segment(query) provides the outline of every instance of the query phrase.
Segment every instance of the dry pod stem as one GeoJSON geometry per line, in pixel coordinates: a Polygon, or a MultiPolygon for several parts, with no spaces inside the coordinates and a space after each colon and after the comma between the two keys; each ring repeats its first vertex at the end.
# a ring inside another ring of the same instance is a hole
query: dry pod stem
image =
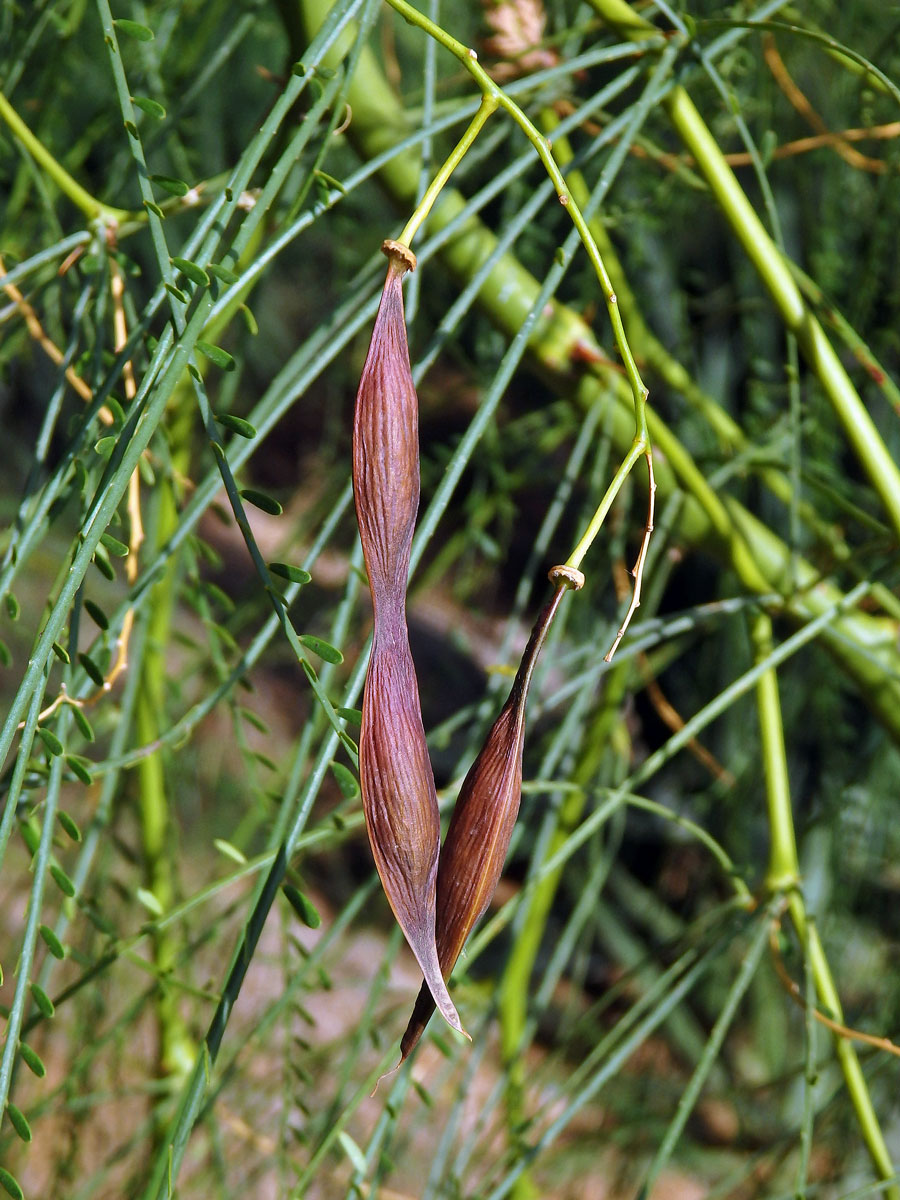
{"type": "MultiPolygon", "coordinates": [[[[536,661],[567,586],[559,585],[535,624],[507,701],[464,781],[440,856],[437,896],[437,948],[442,975],[448,979],[470,933],[490,903],[502,871],[520,805],[526,700],[536,661]]],[[[420,1039],[435,1006],[427,984],[422,987],[401,1044],[402,1063],[420,1039]]]]}
{"type": "Polygon", "coordinates": [[[416,265],[411,251],[397,242],[383,243],[390,264],[356,401],[353,441],[353,481],[358,522],[374,609],[374,639],[363,699],[359,763],[364,812],[374,860],[390,905],[421,967],[438,1009],[453,1028],[462,1029],[442,976],[435,943],[436,882],[440,841],[440,823],[434,779],[425,739],[415,669],[409,645],[405,605],[411,545],[419,501],[418,402],[410,370],[401,281],[406,270],[416,265]]]}

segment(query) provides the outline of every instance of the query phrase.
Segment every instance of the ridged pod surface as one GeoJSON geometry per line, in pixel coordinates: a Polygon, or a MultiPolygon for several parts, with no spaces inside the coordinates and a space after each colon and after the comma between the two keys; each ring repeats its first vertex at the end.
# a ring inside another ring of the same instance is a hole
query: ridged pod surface
{"type": "MultiPolygon", "coordinates": [[[[448,978],[472,929],[488,907],[499,882],[520,805],[526,700],[537,658],[565,589],[559,586],[537,619],[507,700],[464,781],[440,856],[437,895],[436,937],[439,963],[444,978],[448,978]]],[[[401,1045],[401,1062],[407,1058],[420,1038],[436,1005],[426,982],[421,989],[401,1045]]]]}
{"type": "Polygon", "coordinates": [[[386,242],[383,248],[390,260],[382,297],[357,395],[353,436],[353,484],[358,522],[374,610],[374,639],[363,697],[359,760],[361,790],[369,841],[385,893],[423,972],[433,1002],[451,1026],[462,1029],[441,972],[435,942],[436,885],[440,839],[440,821],[433,773],[426,745],[416,674],[408,639],[406,596],[411,545],[419,501],[418,402],[410,368],[402,291],[402,274],[416,263],[411,251],[398,243],[386,242]]]}

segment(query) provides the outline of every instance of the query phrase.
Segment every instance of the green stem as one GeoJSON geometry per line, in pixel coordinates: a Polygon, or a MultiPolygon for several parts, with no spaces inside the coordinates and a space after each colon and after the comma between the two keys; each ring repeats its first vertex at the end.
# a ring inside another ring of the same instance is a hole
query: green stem
{"type": "Polygon", "coordinates": [[[436,175],[397,240],[410,247],[412,239],[430,212],[435,201],[456,167],[473,144],[478,134],[497,107],[497,101],[494,96],[485,94],[477,112],[459,142],[436,175]]]}
{"type": "MultiPolygon", "coordinates": [[[[750,445],[739,423],[697,384],[684,366],[668,351],[647,326],[611,240],[601,220],[595,216],[589,224],[600,249],[615,289],[628,336],[638,361],[656,375],[700,414],[717,436],[724,450],[733,455],[750,451],[750,445]]],[[[788,507],[796,503],[799,516],[838,563],[852,563],[853,552],[836,528],[822,518],[813,504],[801,499],[797,502],[791,481],[780,468],[755,464],[751,467],[773,495],[788,507]]],[[[792,272],[811,301],[833,325],[900,414],[900,391],[849,324],[829,305],[816,284],[791,263],[792,272]]],[[[884,585],[874,582],[871,593],[886,613],[900,619],[900,600],[884,585]]],[[[567,184],[581,206],[586,206],[590,193],[581,172],[575,169],[566,172],[567,184]]],[[[556,158],[564,168],[574,156],[567,138],[553,135],[556,158]]],[[[551,134],[557,127],[560,119],[549,107],[541,113],[542,126],[551,134]]]]}
{"type": "MultiPolygon", "coordinates": [[[[146,885],[164,915],[170,912],[177,900],[177,882],[172,851],[173,821],[163,753],[156,753],[141,760],[137,767],[138,805],[146,885]]],[[[136,730],[139,744],[150,744],[158,737],[165,713],[166,653],[171,639],[177,560],[171,561],[163,578],[153,588],[136,709],[136,730]]],[[[181,1083],[193,1066],[197,1049],[181,1015],[178,995],[167,981],[182,954],[182,938],[176,927],[156,926],[152,937],[154,971],[159,987],[155,1003],[159,1043],[159,1076],[181,1083]]],[[[154,496],[156,510],[152,533],[155,546],[163,545],[177,523],[177,511],[170,481],[161,481],[154,496]]],[[[173,419],[172,436],[176,443],[172,469],[186,474],[190,465],[185,443],[189,433],[183,401],[173,419]]]]}
{"type": "MultiPolygon", "coordinates": [[[[766,880],[768,888],[774,891],[787,890],[789,911],[798,936],[806,949],[819,1002],[839,1022],[844,1023],[841,1003],[828,962],[815,925],[807,915],[802,893],[799,889],[800,869],[796,845],[776,669],[770,666],[757,681],[757,700],[759,712],[771,840],[770,860],[766,880]]],[[[848,1038],[835,1033],[834,1042],[835,1050],[861,1131],[874,1166],[882,1180],[894,1179],[895,1172],[855,1049],[848,1038]]],[[[753,625],[752,631],[757,661],[772,655],[772,631],[770,617],[760,613],[753,625]]],[[[900,1188],[895,1184],[883,1190],[890,1200],[900,1200],[900,1188]]]]}
{"type": "MultiPolygon", "coordinates": [[[[787,263],[772,240],[686,90],[680,86],[671,90],[661,101],[669,117],[710,188],[718,204],[773,299],[787,329],[794,333],[807,361],[822,386],[868,478],[879,495],[892,526],[900,535],[900,472],[824,330],[807,305],[787,263]]],[[[622,35],[638,41],[655,36],[659,32],[635,13],[624,0],[589,0],[595,11],[622,35]]]]}
{"type": "Polygon", "coordinates": [[[99,220],[108,227],[116,227],[125,222],[141,219],[142,215],[103,204],[83,188],[62,166],[30,129],[2,93],[0,93],[0,116],[33,159],[55,183],[62,193],[68,197],[84,214],[88,220],[99,220]]]}
{"type": "MultiPolygon", "coordinates": [[[[787,610],[794,621],[802,625],[841,600],[842,591],[805,560],[797,560],[782,539],[735,500],[716,494],[672,431],[654,413],[651,437],[662,452],[654,466],[661,494],[685,493],[674,535],[690,545],[706,547],[734,568],[745,586],[762,595],[780,591],[789,596],[787,610]]],[[[565,305],[552,300],[543,310],[527,341],[532,365],[554,391],[570,395],[585,409],[602,404],[613,444],[624,454],[633,442],[632,392],[621,377],[595,366],[589,374],[584,372],[585,351],[604,357],[585,319],[565,305]],[[617,401],[608,406],[610,387],[617,401]]],[[[843,611],[819,637],[823,645],[855,683],[863,700],[877,715],[894,740],[900,743],[900,657],[895,650],[897,623],[862,612],[843,611]]],[[[455,280],[464,285],[480,272],[487,260],[497,257],[492,270],[478,287],[478,302],[500,331],[515,339],[539,296],[539,284],[511,252],[496,257],[498,238],[476,217],[472,215],[440,250],[442,263],[455,280]]],[[[346,92],[355,117],[348,133],[365,161],[385,153],[406,135],[404,111],[372,52],[366,48],[346,92]]],[[[386,159],[377,176],[402,211],[414,207],[419,175],[414,155],[400,155],[386,159]]],[[[447,186],[435,206],[428,226],[437,234],[466,211],[466,199],[456,190],[447,186]]],[[[327,15],[326,0],[301,0],[308,27],[316,30],[327,15]]],[[[338,66],[341,53],[330,50],[326,65],[338,66]]]]}
{"type": "Polygon", "coordinates": [[[616,344],[621,355],[632,390],[635,405],[636,437],[646,447],[649,443],[645,406],[647,394],[626,336],[614,289],[591,231],[577,203],[570,194],[547,140],[517,104],[500,89],[478,61],[476,52],[454,38],[404,0],[387,0],[388,4],[410,23],[422,29],[452,53],[470,72],[485,97],[490,99],[494,106],[503,108],[519,126],[535,149],[556,190],[560,202],[567,210],[578,232],[604,292],[616,344]]]}
{"type": "Polygon", "coordinates": [[[566,566],[577,569],[600,530],[611,506],[630,472],[640,457],[646,453],[647,443],[637,437],[616,472],[606,492],[580,540],[566,561],[566,566]]]}
{"type": "MultiPolygon", "coordinates": [[[[800,881],[798,857],[794,831],[789,786],[784,751],[782,718],[776,670],[770,667],[759,679],[756,690],[762,753],[767,783],[766,791],[771,842],[766,887],[771,892],[786,891],[797,887],[800,881]]],[[[764,659],[772,652],[772,622],[767,613],[759,612],[752,623],[752,633],[757,661],[764,659]]]]}
{"type": "Polygon", "coordinates": [[[645,455],[648,466],[650,505],[645,535],[635,569],[635,588],[632,602],[606,660],[611,659],[639,602],[643,562],[653,527],[654,493],[652,454],[646,407],[648,391],[642,380],[626,334],[615,291],[590,227],[577,201],[568,188],[551,150],[551,144],[518,106],[494,82],[477,60],[477,55],[404,0],[388,0],[389,4],[409,22],[418,26],[452,52],[472,75],[483,94],[481,106],[459,143],[437,176],[402,233],[399,241],[407,243],[426,217],[453,170],[468,150],[490,114],[501,106],[520,127],[535,149],[555,188],[560,204],[566,208],[586,250],[604,292],[615,341],[621,355],[633,395],[635,432],[632,444],[586,530],[565,565],[577,570],[604,523],[608,511],[638,459],[645,455]]]}

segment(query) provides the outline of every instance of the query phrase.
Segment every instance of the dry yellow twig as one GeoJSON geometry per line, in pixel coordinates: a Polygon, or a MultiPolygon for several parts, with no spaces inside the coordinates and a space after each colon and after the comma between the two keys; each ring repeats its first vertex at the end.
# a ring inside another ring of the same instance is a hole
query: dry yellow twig
{"type": "Polygon", "coordinates": [[[852,148],[844,137],[832,135],[825,122],[819,115],[803,92],[794,82],[777,48],[774,36],[769,33],[764,40],[764,57],[768,67],[780,89],[794,108],[816,131],[819,135],[833,137],[828,143],[850,166],[875,173],[884,173],[888,168],[886,163],[864,155],[852,148]]]}
{"type": "MultiPolygon", "coordinates": [[[[83,699],[69,697],[63,683],[57,697],[38,717],[42,722],[64,703],[83,708],[93,706],[112,689],[119,677],[127,668],[128,648],[134,621],[134,609],[129,607],[124,616],[120,632],[115,645],[115,657],[101,687],[92,695],[83,699]]],[[[144,536],[141,514],[139,470],[135,469],[129,482],[128,502],[129,526],[129,551],[125,565],[127,579],[130,585],[136,581],[138,572],[138,555],[144,536]]],[[[112,257],[110,263],[115,349],[120,351],[127,343],[127,324],[124,311],[124,284],[118,263],[112,257]]],[[[132,364],[129,360],[123,367],[123,387],[127,400],[132,401],[136,394],[136,384],[132,364]]],[[[113,415],[104,409],[111,420],[113,415]]]]}
{"type": "MultiPolygon", "coordinates": [[[[144,538],[140,504],[140,481],[139,472],[136,468],[129,481],[128,510],[130,527],[129,552],[125,565],[128,582],[133,584],[137,578],[139,550],[144,538]]],[[[127,344],[127,324],[123,305],[124,285],[120,268],[115,258],[111,258],[111,287],[116,351],[120,351],[127,344]]],[[[128,360],[123,367],[123,383],[126,399],[131,402],[136,397],[136,386],[132,362],[128,360]]]]}
{"type": "MultiPolygon", "coordinates": [[[[811,1009],[813,1017],[837,1036],[850,1040],[859,1041],[885,1051],[900,1058],[900,1047],[888,1038],[870,1034],[851,1028],[836,1021],[822,1013],[816,1008],[811,1009]]],[[[781,927],[780,917],[775,917],[771,923],[769,939],[774,968],[780,981],[788,993],[805,1012],[808,1006],[799,986],[791,977],[783,961],[777,940],[781,927]]]]}
{"type": "MultiPolygon", "coordinates": [[[[900,136],[900,120],[889,123],[865,127],[856,127],[835,131],[826,130],[817,134],[785,143],[775,147],[771,154],[772,160],[781,160],[838,144],[871,140],[890,140],[900,136]]],[[[643,145],[632,145],[630,152],[636,158],[651,159],[671,172],[696,165],[692,155],[680,155],[663,152],[651,152],[643,145]]],[[[724,160],[732,167],[750,166],[754,158],[747,152],[731,152],[723,155],[724,160]]],[[[880,160],[861,156],[868,165],[864,168],[875,173],[884,173],[889,166],[880,160]]],[[[575,108],[570,102],[561,100],[554,105],[554,110],[562,116],[570,115],[575,108]]],[[[588,120],[582,123],[581,128],[594,137],[601,132],[602,126],[596,122],[588,120]]]]}
{"type": "MultiPolygon", "coordinates": [[[[641,654],[638,661],[645,689],[652,704],[659,717],[672,732],[679,732],[685,725],[684,720],[665,695],[658,681],[651,671],[649,657],[645,654],[641,654]]],[[[691,738],[686,745],[686,749],[719,781],[729,788],[735,786],[735,777],[718,760],[713,753],[696,738],[691,738]]]]}
{"type": "MultiPolygon", "coordinates": [[[[24,321],[29,333],[56,366],[62,365],[65,356],[45,331],[35,311],[19,289],[14,284],[4,284],[3,289],[16,306],[24,321]]],[[[89,386],[70,365],[65,370],[65,377],[77,394],[85,401],[91,401],[92,392],[89,386]]],[[[101,417],[109,424],[112,420],[112,415],[108,409],[101,411],[101,417]]],[[[0,256],[0,273],[5,273],[5,267],[2,256],[0,256]]]]}

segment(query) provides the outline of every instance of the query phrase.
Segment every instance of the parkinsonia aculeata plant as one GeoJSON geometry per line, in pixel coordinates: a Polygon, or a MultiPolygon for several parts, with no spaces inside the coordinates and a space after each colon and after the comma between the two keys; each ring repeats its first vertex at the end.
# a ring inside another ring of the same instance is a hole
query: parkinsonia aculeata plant
{"type": "MultiPolygon", "coordinates": [[[[566,188],[547,141],[481,68],[473,54],[442,32],[439,39],[465,63],[482,89],[482,104],[454,151],[439,171],[398,239],[384,242],[389,268],[356,401],[353,447],[353,478],[358,521],[374,610],[374,639],[364,694],[359,763],[364,812],[374,860],[388,900],[426,977],[402,1043],[402,1062],[415,1047],[435,1006],[454,1029],[462,1026],[445,984],[471,931],[488,906],[499,881],[520,804],[526,701],[538,655],[566,590],[578,590],[585,581],[579,568],[625,478],[640,457],[646,458],[649,480],[649,513],[635,568],[633,597],[607,659],[612,657],[640,600],[641,579],[653,522],[655,484],[645,411],[647,395],[626,340],[614,292],[587,223],[566,188]],[[534,145],[583,240],[604,289],[616,339],[633,390],[636,420],[635,438],[586,531],[566,563],[549,572],[555,592],[538,617],[509,696],[463,784],[443,848],[434,780],[425,739],[415,669],[409,646],[405,609],[412,537],[419,500],[418,405],[410,368],[402,295],[402,276],[417,265],[409,245],[448,179],[492,113],[502,106],[518,122],[534,145]]],[[[436,27],[404,4],[396,7],[437,37],[436,27]]]]}

